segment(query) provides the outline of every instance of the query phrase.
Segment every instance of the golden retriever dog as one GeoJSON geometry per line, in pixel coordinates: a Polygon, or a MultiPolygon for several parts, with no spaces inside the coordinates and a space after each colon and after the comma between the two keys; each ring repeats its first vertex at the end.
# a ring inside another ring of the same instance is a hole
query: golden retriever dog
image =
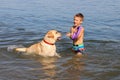
{"type": "Polygon", "coordinates": [[[30,47],[26,48],[15,48],[15,51],[20,52],[31,53],[29,54],[33,53],[31,54],[37,54],[41,56],[46,57],[50,56],[51,57],[55,56],[60,57],[58,53],[56,51],[56,47],[55,42],[60,39],[61,35],[61,33],[55,30],[52,30],[48,31],[42,41],[32,45],[30,47]]]}

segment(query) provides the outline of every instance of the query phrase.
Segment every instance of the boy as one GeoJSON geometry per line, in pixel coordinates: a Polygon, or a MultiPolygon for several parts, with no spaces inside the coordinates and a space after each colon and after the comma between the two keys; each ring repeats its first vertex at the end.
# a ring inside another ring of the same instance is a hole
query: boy
{"type": "Polygon", "coordinates": [[[81,24],[83,23],[84,17],[82,13],[79,13],[75,15],[74,18],[74,25],[71,27],[70,32],[69,32],[65,35],[69,37],[73,40],[73,47],[72,50],[76,53],[74,54],[81,55],[82,55],[82,51],[85,50],[84,47],[83,41],[84,35],[84,29],[81,24]]]}

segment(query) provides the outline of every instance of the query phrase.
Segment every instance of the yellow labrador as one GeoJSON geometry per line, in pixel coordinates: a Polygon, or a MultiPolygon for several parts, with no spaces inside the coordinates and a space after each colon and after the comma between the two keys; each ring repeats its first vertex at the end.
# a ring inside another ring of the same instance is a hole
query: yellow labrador
{"type": "Polygon", "coordinates": [[[55,56],[60,57],[56,51],[56,47],[55,42],[61,37],[61,33],[55,30],[52,30],[48,31],[42,41],[38,43],[34,44],[27,48],[15,48],[15,51],[29,53],[37,54],[45,57],[49,56],[53,57],[51,56],[55,56]]]}

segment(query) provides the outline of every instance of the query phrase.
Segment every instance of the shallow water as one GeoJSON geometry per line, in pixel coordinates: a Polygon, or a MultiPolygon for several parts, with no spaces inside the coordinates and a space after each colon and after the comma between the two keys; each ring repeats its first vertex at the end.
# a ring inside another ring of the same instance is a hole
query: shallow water
{"type": "Polygon", "coordinates": [[[0,80],[119,80],[120,78],[120,56],[119,58],[120,52],[120,28],[119,30],[120,22],[120,5],[119,7],[120,1],[118,0],[111,1],[109,0],[94,0],[90,1],[86,0],[82,1],[76,0],[69,1],[61,0],[57,0],[56,2],[53,0],[29,0],[31,1],[25,0],[0,0],[0,80]],[[57,52],[62,56],[60,59],[54,58],[43,58],[39,56],[29,55],[22,55],[22,54],[10,51],[8,48],[10,49],[16,46],[28,46],[37,42],[41,40],[45,34],[49,29],[55,29],[61,32],[63,36],[62,37],[61,41],[57,42],[56,44],[57,48],[57,52]],[[86,49],[85,54],[82,58],[75,57],[71,50],[72,45],[72,41],[64,35],[68,32],[73,23],[72,24],[74,14],[79,13],[77,12],[81,12],[84,14],[85,18],[83,25],[85,29],[85,37],[84,42],[86,49]]]}

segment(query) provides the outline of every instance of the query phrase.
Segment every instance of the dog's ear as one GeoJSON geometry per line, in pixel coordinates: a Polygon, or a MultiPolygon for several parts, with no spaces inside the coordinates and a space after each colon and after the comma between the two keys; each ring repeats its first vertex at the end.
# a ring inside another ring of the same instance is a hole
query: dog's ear
{"type": "Polygon", "coordinates": [[[48,32],[47,37],[50,38],[54,38],[54,34],[52,32],[48,32]]]}

